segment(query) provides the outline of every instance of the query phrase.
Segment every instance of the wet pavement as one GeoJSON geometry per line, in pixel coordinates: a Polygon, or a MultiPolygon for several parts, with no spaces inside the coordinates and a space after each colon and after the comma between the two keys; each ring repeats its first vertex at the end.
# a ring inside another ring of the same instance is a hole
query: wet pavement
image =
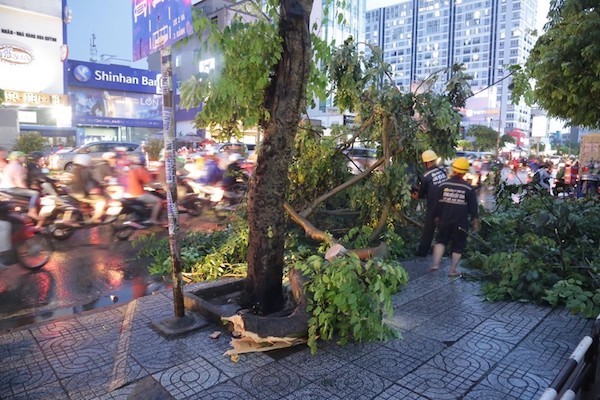
{"type": "MultiPolygon", "coordinates": [[[[32,325],[0,335],[0,398],[25,399],[301,399],[502,399],[523,400],[539,398],[584,335],[590,333],[592,322],[572,315],[561,309],[553,309],[522,303],[488,303],[483,300],[478,283],[462,279],[451,279],[446,276],[449,260],[445,259],[441,271],[428,273],[429,258],[403,262],[411,280],[393,299],[395,314],[392,323],[402,334],[403,338],[384,342],[357,344],[340,347],[334,343],[322,343],[316,356],[311,356],[306,346],[272,352],[243,354],[237,363],[222,354],[230,348],[228,333],[213,340],[209,335],[222,327],[214,325],[170,341],[156,333],[151,324],[173,316],[172,294],[169,290],[134,300],[125,305],[79,314],[52,322],[32,325]]],[[[202,284],[185,286],[185,291],[196,291],[202,284]]]]}
{"type": "MultiPolygon", "coordinates": [[[[148,270],[149,259],[138,259],[138,252],[132,245],[132,241],[119,241],[114,238],[109,226],[77,230],[70,239],[63,241],[54,241],[55,250],[50,262],[38,271],[30,271],[15,265],[0,267],[0,330],[12,329],[24,325],[43,321],[118,304],[124,304],[133,299],[148,295],[157,290],[169,288],[171,284],[158,277],[150,276],[148,270]]],[[[215,229],[215,224],[200,218],[190,218],[186,216],[180,219],[182,231],[215,229]]],[[[167,236],[166,230],[154,229],[154,233],[167,236]]],[[[139,230],[134,237],[148,232],[139,230]]]]}

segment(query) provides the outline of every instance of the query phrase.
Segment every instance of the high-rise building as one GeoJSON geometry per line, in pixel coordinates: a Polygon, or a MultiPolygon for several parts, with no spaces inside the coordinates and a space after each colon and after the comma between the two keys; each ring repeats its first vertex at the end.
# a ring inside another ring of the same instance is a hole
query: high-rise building
{"type": "MultiPolygon", "coordinates": [[[[320,0],[316,0],[313,4],[311,19],[311,23],[317,23],[320,27],[319,33],[321,38],[336,45],[340,45],[351,36],[357,44],[362,42],[364,37],[364,18],[366,7],[366,0],[353,0],[347,1],[342,5],[335,3],[328,6],[324,5],[324,1],[320,0]],[[341,23],[336,17],[341,14],[344,17],[341,23]]],[[[309,116],[313,120],[318,120],[323,126],[328,127],[334,124],[342,125],[347,118],[342,114],[345,110],[339,110],[334,105],[334,99],[332,95],[324,99],[315,99],[316,107],[307,111],[309,116]]]]}
{"type": "Polygon", "coordinates": [[[524,64],[536,39],[531,33],[536,27],[537,0],[399,0],[397,4],[367,11],[365,23],[365,42],[382,48],[384,61],[391,65],[393,76],[396,84],[406,90],[437,72],[442,71],[442,76],[434,88],[441,89],[448,76],[449,67],[457,62],[466,65],[466,72],[473,77],[470,83],[474,93],[484,94],[488,101],[477,101],[472,105],[467,105],[465,124],[485,124],[503,133],[529,133],[531,109],[524,104],[512,105],[510,89],[511,77],[507,67],[516,64],[524,64]]]}

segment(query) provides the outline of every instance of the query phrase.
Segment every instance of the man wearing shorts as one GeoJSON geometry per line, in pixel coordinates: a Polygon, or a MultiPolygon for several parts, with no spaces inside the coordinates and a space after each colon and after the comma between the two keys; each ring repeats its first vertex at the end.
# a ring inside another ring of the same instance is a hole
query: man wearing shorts
{"type": "Polygon", "coordinates": [[[469,218],[474,231],[479,230],[477,191],[463,178],[469,169],[469,161],[463,157],[455,159],[451,166],[453,174],[449,180],[440,184],[438,188],[434,214],[438,227],[438,232],[433,252],[433,263],[430,270],[439,270],[441,260],[447,245],[452,241],[452,257],[449,276],[458,276],[457,267],[466,246],[467,238],[467,232],[469,228],[469,218]]]}

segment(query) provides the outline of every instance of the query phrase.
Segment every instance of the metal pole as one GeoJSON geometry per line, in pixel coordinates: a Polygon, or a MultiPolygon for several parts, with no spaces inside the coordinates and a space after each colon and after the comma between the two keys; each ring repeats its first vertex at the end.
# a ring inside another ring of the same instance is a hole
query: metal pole
{"type": "Polygon", "coordinates": [[[161,50],[161,82],[163,105],[163,126],[166,180],[168,188],[167,193],[167,201],[169,244],[171,259],[171,267],[173,287],[174,307],[175,317],[179,318],[183,318],[185,314],[183,296],[183,285],[181,272],[182,266],[181,258],[178,240],[179,228],[179,219],[177,203],[176,174],[176,159],[174,125],[174,109],[173,105],[171,47],[167,46],[161,50]]]}

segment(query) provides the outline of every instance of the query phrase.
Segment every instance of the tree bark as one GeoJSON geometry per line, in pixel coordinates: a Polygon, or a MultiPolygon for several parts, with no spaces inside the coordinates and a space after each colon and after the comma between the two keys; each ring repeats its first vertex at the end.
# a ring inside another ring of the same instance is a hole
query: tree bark
{"type": "Polygon", "coordinates": [[[313,0],[281,0],[279,32],[283,42],[283,51],[271,84],[267,91],[265,100],[270,116],[264,127],[264,139],[258,153],[256,168],[251,180],[248,197],[248,217],[250,238],[248,254],[248,274],[244,293],[241,300],[242,304],[258,314],[267,314],[283,308],[282,284],[284,261],[285,223],[284,200],[289,185],[287,174],[292,155],[293,144],[300,120],[300,116],[306,102],[306,90],[312,53],[309,28],[309,23],[313,0]]]}

